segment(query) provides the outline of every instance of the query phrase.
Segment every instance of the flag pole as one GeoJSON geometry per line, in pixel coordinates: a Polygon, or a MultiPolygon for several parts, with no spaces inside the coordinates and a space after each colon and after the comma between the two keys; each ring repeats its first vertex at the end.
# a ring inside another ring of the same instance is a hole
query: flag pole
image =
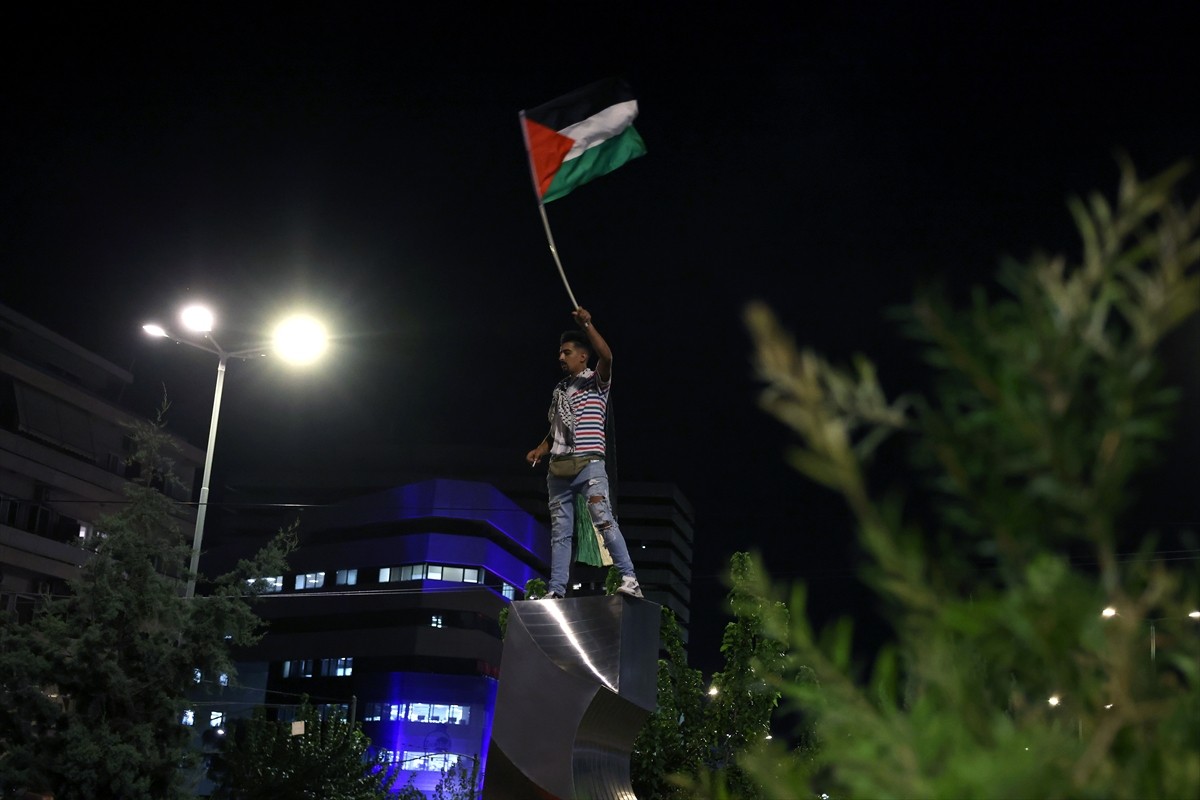
{"type": "Polygon", "coordinates": [[[538,200],[538,207],[543,224],[550,252],[556,265],[562,281],[572,305],[572,310],[580,307],[567,280],[554,240],[544,205],[541,201],[538,187],[536,171],[533,161],[527,128],[525,122],[525,113],[523,109],[519,114],[519,120],[527,155],[534,192],[538,200]]]}
{"type": "Polygon", "coordinates": [[[574,295],[568,282],[554,242],[544,204],[539,202],[539,210],[543,223],[547,238],[549,248],[557,267],[564,286],[571,302],[573,310],[580,307],[574,295]]]}

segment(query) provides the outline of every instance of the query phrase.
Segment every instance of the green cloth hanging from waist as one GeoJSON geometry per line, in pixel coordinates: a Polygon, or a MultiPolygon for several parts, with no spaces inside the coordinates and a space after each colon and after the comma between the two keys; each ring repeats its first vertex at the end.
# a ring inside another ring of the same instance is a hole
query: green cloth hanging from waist
{"type": "Polygon", "coordinates": [[[576,561],[593,566],[600,567],[611,565],[613,561],[604,546],[599,532],[595,530],[587,504],[587,499],[581,494],[576,494],[574,500],[574,535],[576,546],[576,561]]]}

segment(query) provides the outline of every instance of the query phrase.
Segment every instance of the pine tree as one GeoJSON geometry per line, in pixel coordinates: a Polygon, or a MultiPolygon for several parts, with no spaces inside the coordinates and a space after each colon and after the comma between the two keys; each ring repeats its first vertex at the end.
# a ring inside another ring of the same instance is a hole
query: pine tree
{"type": "Polygon", "coordinates": [[[0,618],[0,792],[11,795],[21,790],[51,792],[57,800],[108,798],[159,800],[187,796],[187,766],[196,762],[181,718],[197,675],[235,674],[229,648],[256,642],[260,625],[248,604],[254,593],[251,578],[280,572],[293,535],[283,534],[253,560],[215,582],[211,595],[188,600],[181,596],[182,578],[189,554],[174,503],[159,489],[176,479],[168,453],[174,442],[165,432],[161,413],[158,422],[132,426],[133,460],[140,468],[140,478],[126,487],[122,510],[100,521],[97,549],[63,597],[47,597],[28,624],[0,618]]]}
{"type": "MultiPolygon", "coordinates": [[[[775,633],[790,640],[791,654],[775,685],[815,723],[820,745],[812,759],[793,758],[768,745],[738,761],[773,796],[969,798],[980,797],[1200,797],[1200,637],[1180,631],[1149,657],[1149,627],[1155,620],[1181,620],[1197,607],[1197,576],[1153,557],[1154,543],[1126,525],[1135,480],[1156,458],[1179,395],[1164,387],[1156,347],[1200,306],[1200,202],[1184,208],[1173,199],[1181,168],[1142,183],[1125,163],[1115,204],[1097,195],[1071,205],[1083,242],[1080,264],[1043,256],[1002,268],[998,296],[979,289],[964,309],[933,293],[920,297],[905,316],[936,376],[930,392],[889,405],[870,362],[860,361],[853,373],[835,368],[810,351],[799,352],[766,307],[752,306],[747,315],[766,388],[762,404],[800,436],[791,462],[806,476],[841,493],[853,514],[869,565],[863,576],[891,608],[896,642],[883,650],[865,687],[852,678],[850,624],[819,640],[805,621],[803,589],[790,594],[791,624],[775,633]],[[867,481],[871,453],[884,438],[897,435],[925,482],[920,503],[875,499],[867,481]],[[813,668],[820,684],[785,679],[801,664],[813,668]]],[[[772,592],[759,574],[759,592],[772,592]]]]}

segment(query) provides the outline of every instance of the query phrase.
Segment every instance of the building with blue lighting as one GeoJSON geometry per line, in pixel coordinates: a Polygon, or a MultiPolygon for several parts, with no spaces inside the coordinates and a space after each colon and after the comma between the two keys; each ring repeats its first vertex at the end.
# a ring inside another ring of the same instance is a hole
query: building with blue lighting
{"type": "MultiPolygon", "coordinates": [[[[192,715],[192,724],[211,729],[223,728],[232,717],[248,714],[247,693],[286,719],[290,707],[306,694],[317,707],[341,706],[358,722],[384,757],[401,768],[401,786],[412,772],[418,789],[432,791],[443,771],[463,759],[486,758],[502,650],[498,617],[510,598],[521,599],[526,581],[543,575],[548,561],[548,531],[535,519],[488,483],[431,479],[304,512],[300,546],[289,560],[293,573],[268,577],[273,588],[256,608],[271,627],[259,644],[240,655],[238,685],[192,715]]],[[[206,559],[206,572],[222,572],[219,562],[238,556],[232,549],[224,556],[215,552],[206,559]]]]}
{"type": "MultiPolygon", "coordinates": [[[[241,539],[276,529],[287,522],[286,510],[300,503],[311,507],[342,503],[348,498],[434,478],[487,483],[545,527],[543,536],[548,537],[549,518],[544,470],[530,470],[523,460],[524,450],[445,444],[425,447],[383,439],[354,448],[352,453],[324,452],[317,467],[302,458],[285,460],[266,469],[249,462],[223,466],[221,485],[214,488],[215,508],[220,520],[209,535],[213,542],[241,539]]],[[[691,592],[695,513],[685,494],[664,476],[651,480],[613,480],[614,505],[646,598],[674,611],[687,643],[691,612],[691,592]]],[[[602,594],[607,570],[576,563],[572,567],[571,595],[602,594]]],[[[309,528],[308,510],[302,528],[309,528]]]]}

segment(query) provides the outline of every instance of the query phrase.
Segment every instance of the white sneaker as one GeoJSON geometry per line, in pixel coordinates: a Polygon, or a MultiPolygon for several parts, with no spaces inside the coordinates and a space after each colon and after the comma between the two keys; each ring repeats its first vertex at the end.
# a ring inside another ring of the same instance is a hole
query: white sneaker
{"type": "Polygon", "coordinates": [[[623,576],[621,585],[615,591],[637,598],[644,598],[638,582],[636,578],[631,576],[623,576]]]}

